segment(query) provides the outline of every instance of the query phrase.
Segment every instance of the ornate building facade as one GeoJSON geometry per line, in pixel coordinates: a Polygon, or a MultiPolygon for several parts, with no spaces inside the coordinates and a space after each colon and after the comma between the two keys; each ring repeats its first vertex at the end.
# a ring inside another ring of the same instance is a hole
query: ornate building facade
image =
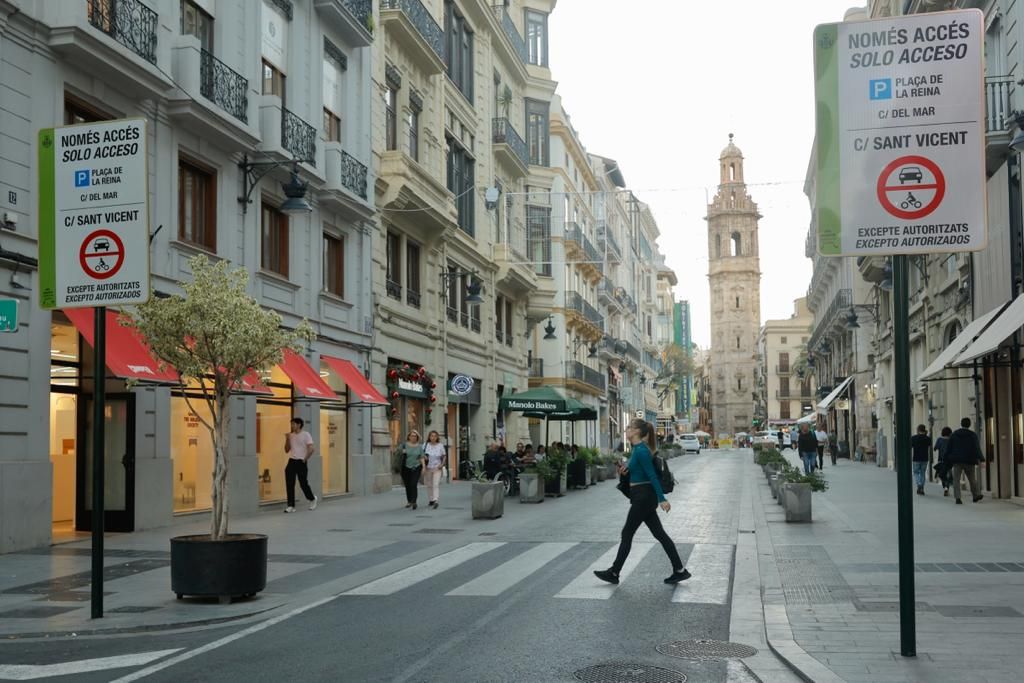
{"type": "Polygon", "coordinates": [[[709,275],[712,343],[711,398],[714,435],[751,431],[756,392],[757,342],[760,324],[760,281],[758,235],[759,210],[747,192],[743,174],[743,155],[734,144],[730,133],[729,142],[720,155],[720,186],[707,212],[709,256],[709,275]]]}

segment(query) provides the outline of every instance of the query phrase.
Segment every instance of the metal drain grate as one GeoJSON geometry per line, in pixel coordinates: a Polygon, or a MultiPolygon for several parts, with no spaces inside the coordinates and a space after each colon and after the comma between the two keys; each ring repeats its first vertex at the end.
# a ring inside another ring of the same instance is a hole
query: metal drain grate
{"type": "Polygon", "coordinates": [[[681,672],[634,662],[611,662],[583,668],[574,672],[574,677],[578,680],[590,683],[683,683],[687,682],[687,676],[681,672]]]}
{"type": "Polygon", "coordinates": [[[731,642],[703,639],[676,641],[659,644],[655,649],[661,654],[685,659],[704,660],[739,658],[749,657],[757,654],[758,650],[751,646],[731,642]]]}

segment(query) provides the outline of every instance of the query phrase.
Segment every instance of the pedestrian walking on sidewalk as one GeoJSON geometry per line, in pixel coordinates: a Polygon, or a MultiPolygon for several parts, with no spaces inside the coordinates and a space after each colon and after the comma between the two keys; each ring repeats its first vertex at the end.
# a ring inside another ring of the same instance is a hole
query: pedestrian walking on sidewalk
{"type": "Polygon", "coordinates": [[[961,476],[966,474],[969,482],[974,502],[976,503],[983,499],[974,469],[981,460],[981,452],[979,440],[977,434],[970,429],[971,423],[970,418],[962,418],[961,423],[961,428],[956,430],[951,434],[946,450],[946,463],[952,466],[952,481],[956,504],[962,504],[960,486],[961,476]]]}
{"type": "Polygon", "coordinates": [[[828,447],[832,464],[834,467],[837,463],[838,447],[838,441],[836,433],[833,431],[828,436],[828,447]]]}
{"type": "Polygon", "coordinates": [[[660,542],[672,565],[672,574],[663,581],[667,584],[675,584],[690,578],[690,573],[685,569],[674,543],[663,527],[658,516],[658,506],[667,513],[672,509],[670,503],[666,500],[653,464],[653,452],[655,445],[655,429],[652,424],[638,418],[631,421],[626,430],[626,435],[632,445],[631,455],[626,466],[617,465],[620,475],[628,473],[630,485],[629,489],[630,507],[621,534],[621,540],[615,560],[609,569],[593,572],[597,578],[612,584],[619,584],[619,575],[630,552],[634,535],[641,524],[646,524],[652,535],[660,542]]]}
{"type": "Polygon", "coordinates": [[[301,489],[309,504],[310,511],[316,509],[319,500],[312,491],[308,482],[308,461],[315,452],[314,442],[309,432],[304,430],[304,419],[296,417],[292,419],[290,423],[291,431],[286,434],[284,449],[288,456],[285,472],[287,503],[284,513],[295,513],[295,483],[297,477],[301,489]]]}
{"type": "MultiPolygon", "coordinates": [[[[823,469],[824,450],[828,440],[828,435],[823,429],[819,428],[815,430],[814,435],[817,441],[817,460],[819,469],[823,469]]],[[[835,465],[835,458],[831,464],[835,465]]]]}
{"type": "Polygon", "coordinates": [[[435,429],[428,433],[427,441],[424,446],[425,466],[424,477],[428,495],[428,506],[437,509],[439,505],[439,491],[443,468],[446,461],[446,450],[444,444],[440,440],[439,434],[435,429]]]}
{"type": "Polygon", "coordinates": [[[952,435],[952,431],[950,427],[946,426],[941,431],[940,437],[936,439],[934,448],[938,453],[938,458],[935,467],[935,473],[941,480],[944,492],[943,495],[948,497],[951,480],[951,468],[946,459],[946,454],[950,436],[952,435]]]}
{"type": "Polygon", "coordinates": [[[811,474],[815,470],[818,447],[818,443],[815,433],[811,432],[808,425],[805,423],[800,425],[800,430],[797,440],[797,449],[803,462],[804,470],[804,474],[811,474]]]}
{"type": "Polygon", "coordinates": [[[407,500],[406,508],[417,509],[418,485],[424,461],[424,448],[421,442],[419,431],[411,430],[407,436],[407,440],[400,449],[403,460],[402,467],[402,479],[405,487],[407,500]]]}
{"type": "Polygon", "coordinates": [[[920,424],[917,428],[917,432],[911,439],[913,473],[918,495],[925,495],[924,487],[930,452],[932,447],[931,439],[928,435],[926,425],[920,424]]]}

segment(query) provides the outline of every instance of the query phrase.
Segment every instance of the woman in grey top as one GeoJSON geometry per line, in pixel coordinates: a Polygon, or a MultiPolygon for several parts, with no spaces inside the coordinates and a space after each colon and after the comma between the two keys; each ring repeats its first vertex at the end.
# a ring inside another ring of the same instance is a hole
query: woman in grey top
{"type": "Polygon", "coordinates": [[[424,448],[421,442],[419,431],[411,430],[407,437],[407,441],[401,446],[400,451],[402,458],[402,479],[405,486],[407,499],[406,508],[416,509],[418,493],[417,489],[422,468],[422,462],[424,458],[424,448]]]}

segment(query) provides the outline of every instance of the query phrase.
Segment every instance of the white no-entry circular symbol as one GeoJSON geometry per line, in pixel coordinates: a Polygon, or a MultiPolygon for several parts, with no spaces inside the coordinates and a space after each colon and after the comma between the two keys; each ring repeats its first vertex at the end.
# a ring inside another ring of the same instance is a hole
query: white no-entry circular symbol
{"type": "Polygon", "coordinates": [[[87,236],[80,247],[79,258],[80,264],[84,272],[92,278],[102,280],[114,276],[120,269],[124,261],[124,246],[119,236],[111,230],[102,229],[93,232],[87,236]]]}
{"type": "Polygon", "coordinates": [[[878,177],[876,189],[877,198],[884,210],[896,217],[912,220],[921,218],[931,213],[940,205],[945,193],[946,185],[944,176],[938,165],[926,157],[915,155],[909,155],[895,159],[886,166],[878,177]]]}

